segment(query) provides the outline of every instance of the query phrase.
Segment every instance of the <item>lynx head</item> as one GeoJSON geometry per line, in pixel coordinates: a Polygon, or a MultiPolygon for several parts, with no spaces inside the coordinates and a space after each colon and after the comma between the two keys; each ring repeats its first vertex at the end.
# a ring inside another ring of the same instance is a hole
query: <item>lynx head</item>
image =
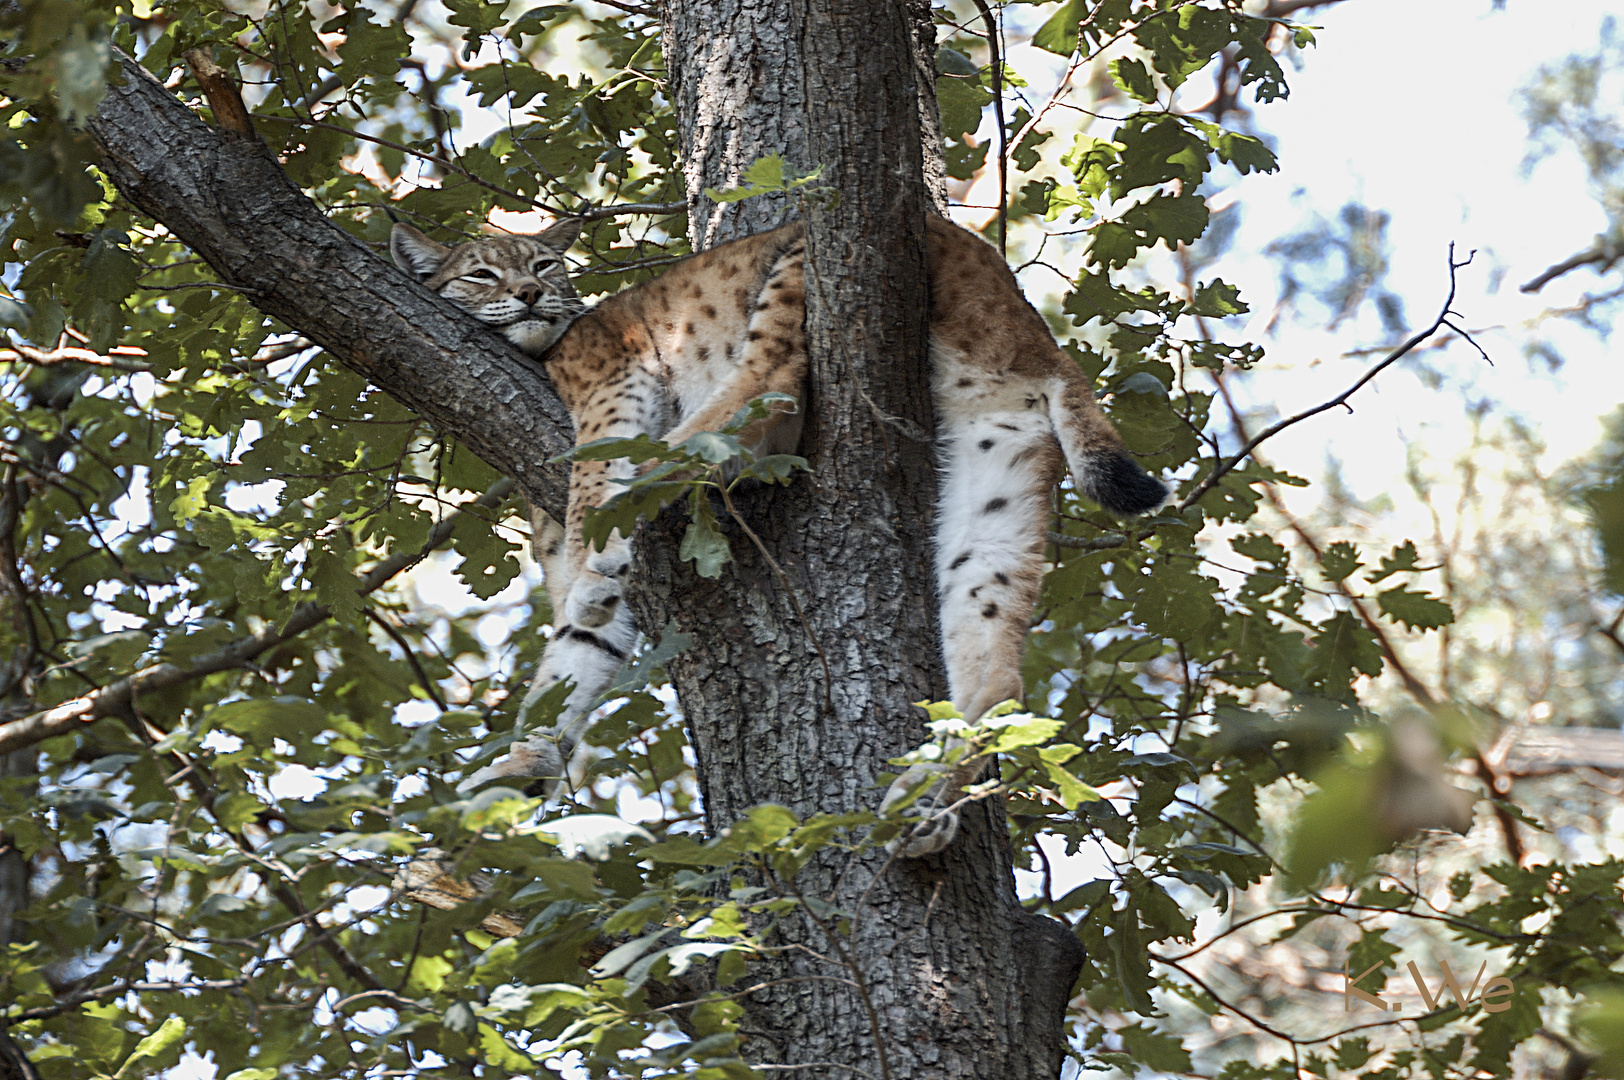
{"type": "Polygon", "coordinates": [[[585,308],[569,280],[563,255],[580,234],[581,221],[567,218],[535,236],[513,235],[487,238],[451,246],[439,244],[408,224],[396,223],[389,244],[396,265],[479,320],[500,330],[511,342],[530,355],[540,355],[558,339],[585,308]]]}

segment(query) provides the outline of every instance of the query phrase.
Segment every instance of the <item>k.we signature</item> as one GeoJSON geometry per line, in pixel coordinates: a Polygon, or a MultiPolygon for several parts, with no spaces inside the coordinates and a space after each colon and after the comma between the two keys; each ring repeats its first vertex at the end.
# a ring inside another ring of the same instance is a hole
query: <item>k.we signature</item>
{"type": "MultiPolygon", "coordinates": [[[[1435,994],[1430,990],[1417,964],[1411,960],[1407,966],[1428,1012],[1440,1008],[1447,988],[1463,1013],[1476,997],[1486,1013],[1498,1013],[1508,1010],[1517,991],[1512,979],[1504,976],[1493,977],[1483,984],[1481,996],[1477,996],[1477,988],[1486,968],[1486,961],[1479,969],[1470,986],[1463,991],[1455,974],[1447,961],[1439,960],[1442,981],[1438,984],[1435,994]]],[[[1344,970],[1345,985],[1344,992],[1345,1011],[1350,1011],[1355,998],[1373,1005],[1380,1010],[1397,1012],[1402,1010],[1402,1001],[1391,1001],[1359,987],[1358,983],[1383,966],[1381,961],[1355,977],[1344,970]]]]}

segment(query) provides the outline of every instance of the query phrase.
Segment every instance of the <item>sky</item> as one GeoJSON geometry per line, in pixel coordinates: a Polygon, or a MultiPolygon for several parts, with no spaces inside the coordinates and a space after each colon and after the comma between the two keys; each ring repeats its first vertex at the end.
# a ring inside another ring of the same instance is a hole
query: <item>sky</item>
{"type": "MultiPolygon", "coordinates": [[[[1245,180],[1241,193],[1246,214],[1234,250],[1257,252],[1283,223],[1261,208],[1282,207],[1281,219],[1305,202],[1328,215],[1350,199],[1391,213],[1389,288],[1403,298],[1413,327],[1439,310],[1445,292],[1447,246],[1479,252],[1472,266],[1461,271],[1456,309],[1467,329],[1517,325],[1599,289],[1596,275],[1584,269],[1552,283],[1534,297],[1515,287],[1588,244],[1605,223],[1575,154],[1559,154],[1525,173],[1526,129],[1516,94],[1539,65],[1594,46],[1603,17],[1624,10],[1618,3],[1563,3],[1556,18],[1550,5],[1513,0],[1497,13],[1487,0],[1432,0],[1424,6],[1381,0],[1349,0],[1317,16],[1319,44],[1291,80],[1291,99],[1262,109],[1259,121],[1278,136],[1281,171],[1245,180]]],[[[1468,346],[1452,345],[1442,362],[1445,372],[1538,423],[1554,460],[1571,458],[1593,446],[1601,434],[1597,419],[1624,399],[1624,374],[1606,344],[1587,332],[1556,330],[1568,364],[1555,376],[1522,357],[1520,331],[1486,331],[1478,338],[1495,362],[1491,369],[1468,346]]],[[[1427,390],[1405,371],[1356,400],[1356,414],[1317,421],[1283,440],[1273,453],[1281,460],[1311,458],[1315,441],[1331,440],[1350,467],[1348,480],[1362,495],[1376,494],[1403,468],[1402,441],[1392,437],[1396,429],[1453,440],[1462,434],[1459,399],[1427,390]]],[[[1379,338],[1305,332],[1285,333],[1270,348],[1272,362],[1290,364],[1295,377],[1282,380],[1282,410],[1313,399],[1314,386],[1345,386],[1370,360],[1338,355],[1379,338]]],[[[1259,311],[1271,306],[1273,272],[1264,258],[1237,254],[1229,270],[1259,311]]]]}

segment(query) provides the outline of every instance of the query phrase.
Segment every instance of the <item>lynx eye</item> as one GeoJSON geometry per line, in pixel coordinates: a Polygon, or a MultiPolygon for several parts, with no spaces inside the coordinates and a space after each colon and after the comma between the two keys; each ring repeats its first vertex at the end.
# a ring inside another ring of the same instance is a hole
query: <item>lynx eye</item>
{"type": "Polygon", "coordinates": [[[463,275],[464,279],[484,283],[493,283],[500,280],[500,276],[495,271],[484,268],[480,268],[463,275]]]}
{"type": "Polygon", "coordinates": [[[532,268],[532,272],[539,275],[547,269],[557,265],[557,260],[544,258],[536,260],[532,268]]]}

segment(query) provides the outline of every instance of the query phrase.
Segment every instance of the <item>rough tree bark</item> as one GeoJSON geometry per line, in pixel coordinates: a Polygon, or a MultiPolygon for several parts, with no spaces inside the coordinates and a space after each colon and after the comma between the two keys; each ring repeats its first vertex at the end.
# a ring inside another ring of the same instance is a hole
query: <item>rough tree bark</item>
{"type": "MultiPolygon", "coordinates": [[[[723,828],[754,804],[778,801],[802,816],[876,806],[885,761],[923,738],[922,717],[908,702],[943,695],[929,544],[933,491],[924,331],[923,214],[927,199],[919,116],[933,114],[920,64],[933,51],[919,34],[919,2],[874,5],[865,0],[768,0],[748,5],[668,0],[667,47],[695,188],[727,185],[758,153],[784,152],[793,164],[822,163],[840,201],[813,205],[809,214],[809,337],[814,379],[803,448],[819,471],[790,488],[745,492],[739,507],[789,576],[811,626],[801,625],[783,588],[734,522],[727,522],[738,561],[718,582],[700,580],[675,556],[681,526],[669,515],[642,532],[635,603],[642,626],[660,627],[673,618],[697,643],[669,666],[692,730],[711,827],[723,828]],[[740,138],[707,156],[703,131],[769,132],[777,145],[740,138]],[[729,93],[698,92],[702,70],[714,71],[729,93]],[[763,70],[781,96],[757,94],[763,70]],[[824,679],[819,646],[835,672],[832,687],[824,679]]],[[[569,443],[570,421],[536,367],[323,218],[257,140],[208,127],[138,66],[123,60],[124,84],[112,88],[90,124],[110,176],[130,201],[162,222],[262,310],[310,336],[346,364],[516,479],[528,497],[556,513],[562,501],[561,470],[541,464],[569,443]]],[[[1026,913],[1015,900],[1002,810],[986,802],[969,809],[956,844],[937,858],[890,864],[877,852],[841,877],[833,861],[813,864],[797,887],[829,896],[854,919],[850,941],[833,942],[809,922],[783,931],[820,952],[850,959],[839,972],[816,960],[788,960],[783,974],[834,974],[862,985],[859,991],[829,980],[793,981],[746,1002],[749,1059],[795,1065],[832,1061],[824,1076],[1052,1078],[1061,1064],[1063,1010],[1080,961],[1077,941],[1058,924],[1026,913]]],[[[743,216],[730,228],[750,230],[768,222],[743,216]]],[[[702,239],[730,234],[718,224],[695,234],[702,239]]]]}
{"type": "MultiPolygon", "coordinates": [[[[681,0],[666,7],[664,50],[668,65],[670,97],[676,107],[683,148],[683,169],[690,212],[690,237],[696,250],[765,230],[798,216],[797,208],[781,195],[764,196],[742,202],[718,203],[705,196],[705,189],[733,187],[747,167],[762,156],[782,154],[790,167],[804,172],[819,163],[810,155],[808,119],[824,107],[810,108],[806,80],[789,75],[802,50],[791,38],[802,23],[801,4],[788,0],[681,0]]],[[[921,92],[914,95],[927,198],[939,213],[947,210],[945,161],[941,152],[940,119],[934,90],[936,43],[930,0],[903,0],[912,35],[912,59],[897,58],[910,66],[921,92]]],[[[910,128],[907,112],[874,117],[885,127],[910,128]]]]}

